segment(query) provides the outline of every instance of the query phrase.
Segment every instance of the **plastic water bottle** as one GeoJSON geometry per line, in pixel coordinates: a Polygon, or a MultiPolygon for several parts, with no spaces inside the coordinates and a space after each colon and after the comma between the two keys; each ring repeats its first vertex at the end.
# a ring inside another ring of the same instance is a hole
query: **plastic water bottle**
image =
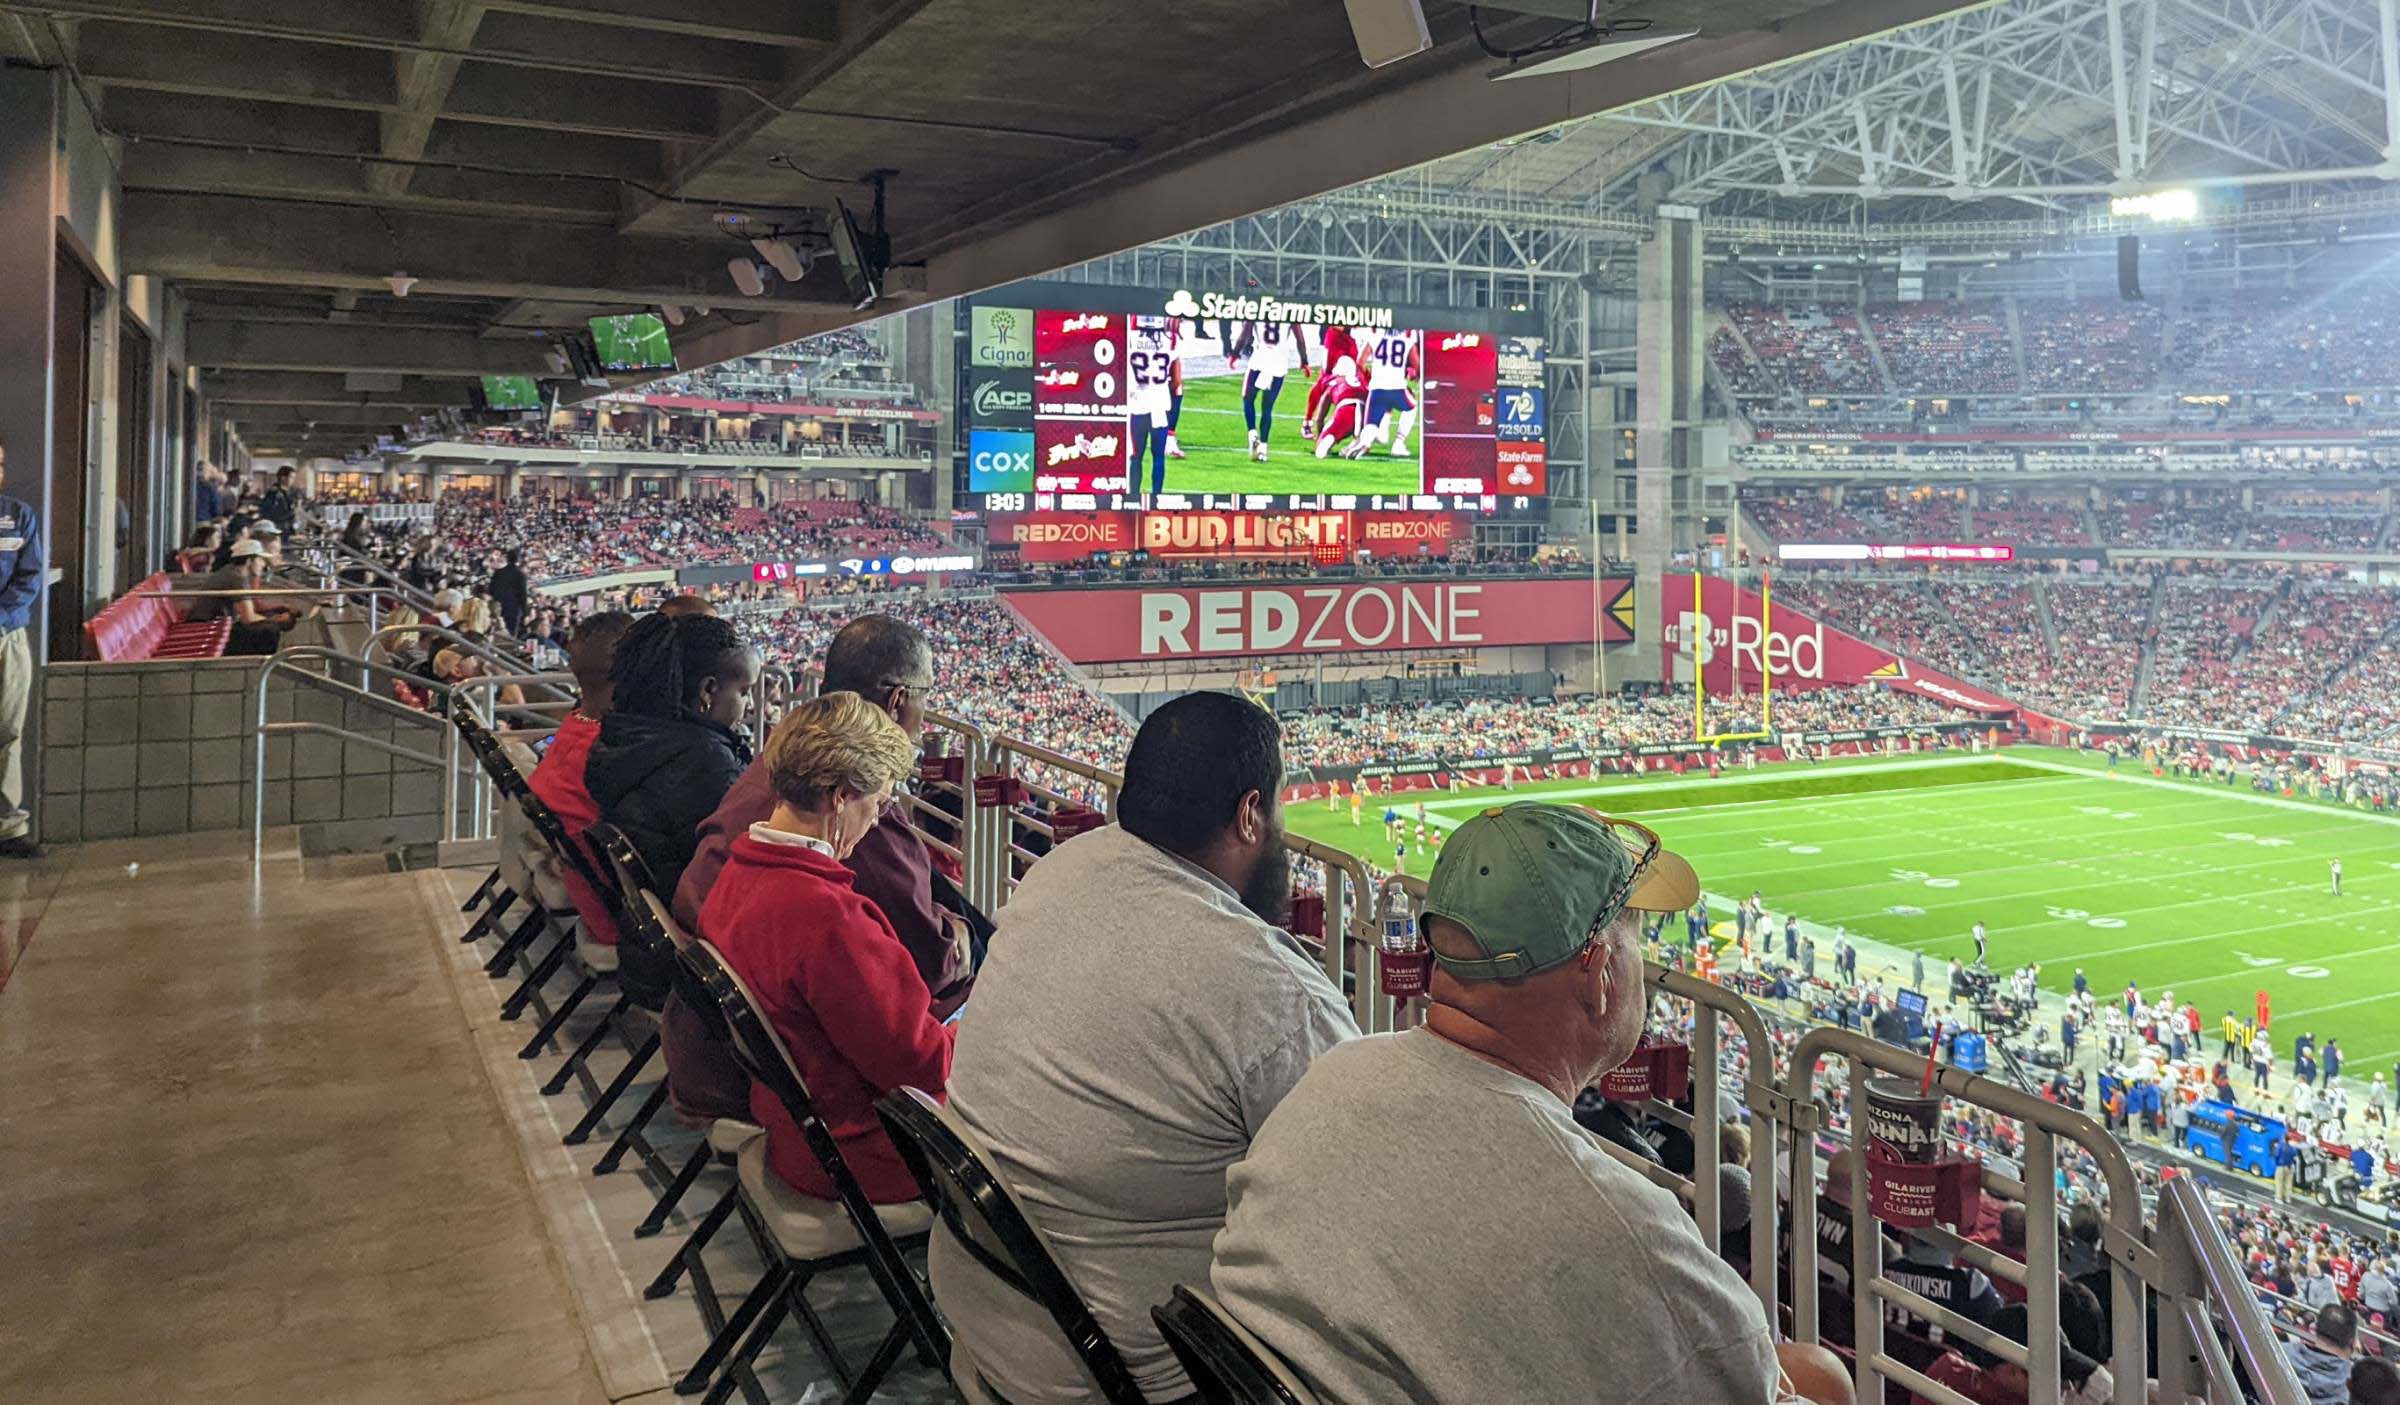
{"type": "Polygon", "coordinates": [[[1409,998],[1424,994],[1429,976],[1427,955],[1408,895],[1396,879],[1387,879],[1378,891],[1383,916],[1378,966],[1383,993],[1394,998],[1409,998]]]}

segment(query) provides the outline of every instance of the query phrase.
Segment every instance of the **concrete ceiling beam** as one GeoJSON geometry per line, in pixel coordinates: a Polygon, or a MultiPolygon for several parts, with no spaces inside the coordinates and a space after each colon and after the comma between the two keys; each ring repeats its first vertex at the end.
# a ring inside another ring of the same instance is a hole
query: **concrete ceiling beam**
{"type": "MultiPolygon", "coordinates": [[[[129,270],[183,281],[379,290],[396,270],[414,275],[424,293],[617,305],[736,302],[723,262],[744,246],[728,242],[654,239],[538,223],[176,193],[136,192],[125,197],[124,258],[129,270]]],[[[766,297],[737,300],[747,307],[817,308],[846,302],[830,259],[805,284],[779,286],[766,297]]]]}
{"type": "MultiPolygon", "coordinates": [[[[83,77],[107,90],[127,89],[382,112],[405,110],[389,52],[180,29],[163,43],[160,30],[138,25],[104,24],[85,27],[108,31],[109,42],[87,44],[81,63],[83,77]]],[[[467,61],[442,102],[439,116],[463,121],[669,140],[704,141],[716,132],[719,95],[705,89],[627,78],[535,71],[467,61]]]]}
{"type": "Polygon", "coordinates": [[[417,173],[412,163],[421,158],[462,63],[458,55],[429,51],[439,49],[463,50],[473,42],[484,17],[484,7],[473,0],[423,0],[419,36],[427,50],[402,49],[393,53],[398,107],[379,114],[381,156],[391,159],[366,168],[365,184],[370,193],[391,198],[408,190],[417,173]]]}
{"type": "Polygon", "coordinates": [[[363,371],[436,378],[473,377],[488,374],[552,375],[548,343],[534,339],[495,339],[471,333],[216,322],[200,322],[187,328],[187,362],[206,369],[292,372],[363,371]]]}
{"type": "Polygon", "coordinates": [[[642,0],[491,0],[490,8],[542,20],[690,35],[763,46],[792,47],[830,43],[835,37],[837,5],[816,0],[642,0]]]}
{"type": "Polygon", "coordinates": [[[464,380],[439,380],[413,376],[396,378],[396,388],[371,390],[351,389],[349,376],[334,372],[209,371],[202,378],[201,391],[211,402],[226,406],[333,407],[372,407],[412,413],[443,408],[466,408],[471,404],[470,383],[464,380]]]}

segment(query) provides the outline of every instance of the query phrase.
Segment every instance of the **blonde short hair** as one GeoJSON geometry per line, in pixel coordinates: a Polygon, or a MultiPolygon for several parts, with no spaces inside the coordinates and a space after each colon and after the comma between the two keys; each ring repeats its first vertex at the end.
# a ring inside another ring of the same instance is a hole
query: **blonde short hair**
{"type": "Polygon", "coordinates": [[[864,795],[893,786],[914,770],[919,755],[916,741],[883,710],[855,694],[837,692],[805,703],[786,715],[766,744],[769,779],[778,799],[801,810],[815,810],[825,797],[842,789],[864,795]]]}

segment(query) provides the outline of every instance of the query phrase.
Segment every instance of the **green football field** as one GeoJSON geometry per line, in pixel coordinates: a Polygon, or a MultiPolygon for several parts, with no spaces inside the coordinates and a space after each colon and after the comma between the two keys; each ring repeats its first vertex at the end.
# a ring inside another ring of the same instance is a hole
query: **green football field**
{"type": "Polygon", "coordinates": [[[673,368],[676,364],[668,332],[662,319],[655,314],[627,314],[593,321],[593,331],[603,365],[633,368],[673,368]]]}
{"type": "MultiPolygon", "coordinates": [[[[1302,371],[1288,375],[1276,402],[1267,462],[1252,462],[1247,458],[1248,428],[1242,411],[1240,374],[1188,378],[1176,436],[1187,457],[1169,461],[1166,491],[1188,493],[1236,493],[1308,495],[1321,493],[1414,494],[1420,490],[1420,433],[1412,430],[1407,457],[1395,458],[1379,450],[1358,461],[1314,458],[1314,445],[1302,437],[1310,382],[1302,371]]],[[[1134,487],[1147,492],[1149,465],[1144,462],[1144,481],[1134,487]]]]}
{"type": "MultiPolygon", "coordinates": [[[[2341,1039],[2346,1065],[2362,1077],[2400,1057],[2400,821],[2302,799],[2255,796],[2243,786],[2154,779],[2129,764],[2115,777],[2083,755],[2027,747],[2002,758],[1954,755],[1729,770],[1722,779],[1619,779],[1520,785],[1512,796],[1575,800],[1643,820],[1696,865],[1716,919],[1730,919],[1734,901],[1756,889],[1779,924],[1784,913],[1928,953],[1929,985],[1951,957],[1973,958],[1972,923],[1986,923],[1995,970],[2038,961],[2045,987],[2066,991],[2079,965],[2104,998],[2138,980],[2146,999],[2167,988],[2199,1005],[2208,1038],[2227,1007],[2248,1015],[2258,990],[2269,992],[2281,1074],[2293,1031],[2341,1039]],[[2330,894],[2329,863],[2339,857],[2345,870],[2341,897],[2330,894]]],[[[1379,821],[1382,797],[1370,797],[1363,827],[1313,801],[1287,807],[1290,828],[1390,867],[1379,821]]],[[[1500,794],[1487,788],[1454,796],[1424,792],[1429,824],[1450,829],[1500,794]]],[[[1431,871],[1411,847],[1409,872],[1431,871]]],[[[1413,821],[1415,795],[1398,802],[1413,821]]]]}

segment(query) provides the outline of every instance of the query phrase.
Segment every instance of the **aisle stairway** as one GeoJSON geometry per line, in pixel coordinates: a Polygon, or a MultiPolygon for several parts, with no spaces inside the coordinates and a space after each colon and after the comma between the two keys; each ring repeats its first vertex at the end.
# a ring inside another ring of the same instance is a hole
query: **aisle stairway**
{"type": "Polygon", "coordinates": [[[2048,656],[2054,663],[2059,660],[2061,653],[2058,632],[2044,581],[2038,578],[2032,582],[2034,601],[2048,656]]]}
{"type": "Polygon", "coordinates": [[[1896,387],[1896,383],[1882,352],[1863,305],[1853,308],[1860,338],[1867,350],[1881,389],[1892,392],[1896,387]]]}
{"type": "Polygon", "coordinates": [[[2156,671],[2157,659],[2157,644],[2156,635],[2160,605],[2164,595],[2166,578],[2163,572],[2153,576],[2140,632],[2141,644],[2141,659],[2134,684],[2128,700],[2128,714],[2134,717],[2145,716],[2149,691],[2156,671]]]}
{"type": "Polygon", "coordinates": [[[2017,386],[2021,389],[2029,386],[2028,371],[2017,298],[2011,295],[2002,300],[2017,386]]]}

